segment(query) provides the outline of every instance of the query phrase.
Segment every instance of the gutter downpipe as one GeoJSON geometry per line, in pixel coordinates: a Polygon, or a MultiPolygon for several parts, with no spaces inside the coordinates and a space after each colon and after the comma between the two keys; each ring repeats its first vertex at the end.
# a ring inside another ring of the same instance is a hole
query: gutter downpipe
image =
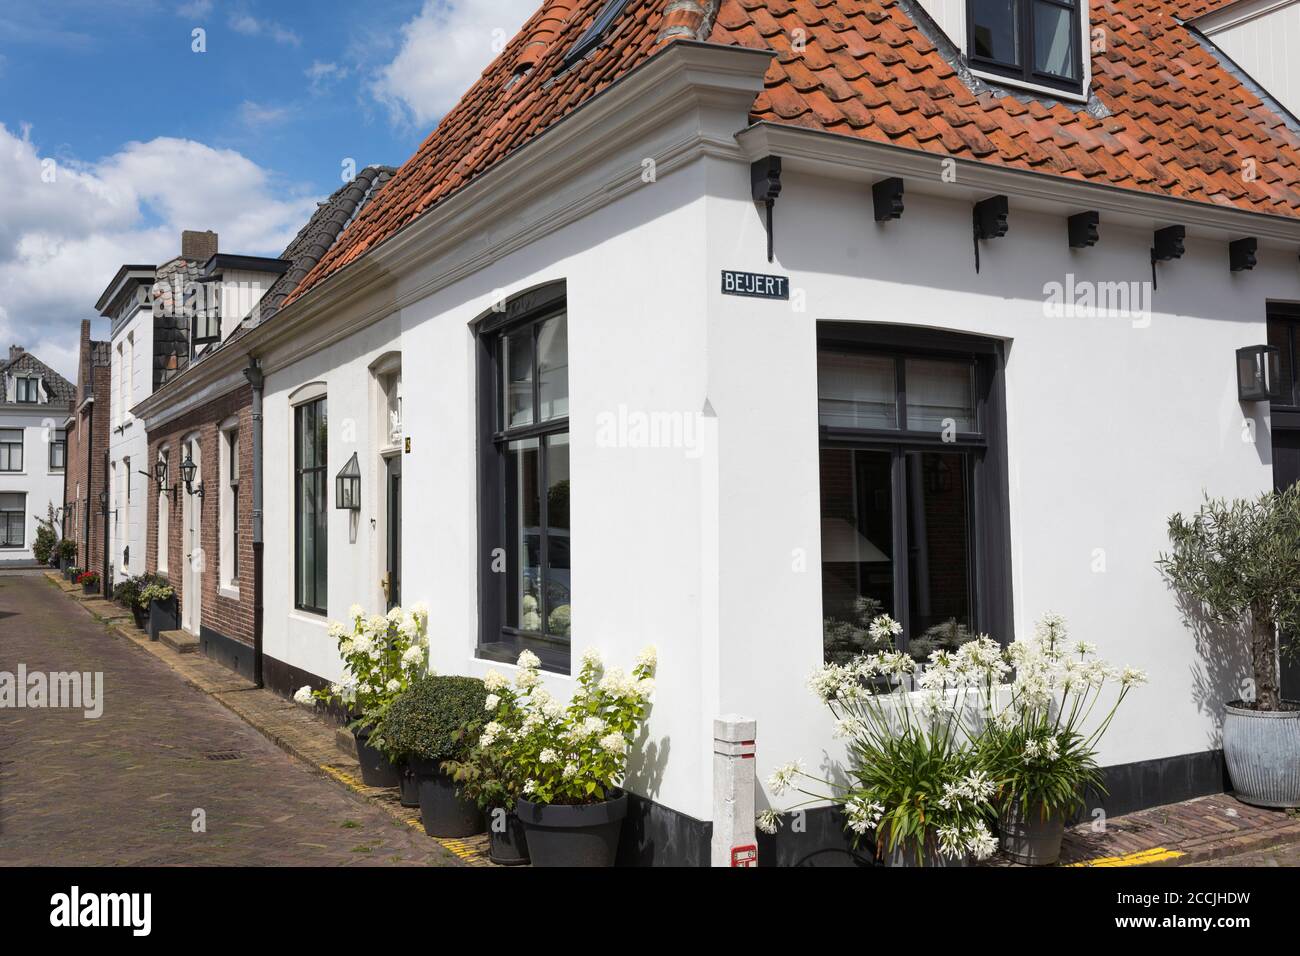
{"type": "Polygon", "coordinates": [[[263,525],[263,400],[264,376],[257,358],[249,356],[249,364],[244,370],[244,374],[252,389],[252,406],[251,410],[253,457],[253,507],[252,512],[254,579],[254,620],[253,624],[254,650],[254,683],[259,689],[264,687],[263,663],[264,649],[263,629],[264,625],[263,581],[264,554],[263,525]]]}
{"type": "MultiPolygon", "coordinates": [[[[86,476],[86,519],[83,534],[84,550],[82,567],[83,571],[89,569],[91,557],[90,552],[93,487],[93,442],[95,413],[94,390],[94,369],[92,361],[90,377],[92,399],[90,404],[86,435],[85,434],[87,471],[86,476]]],[[[80,500],[76,505],[80,509],[80,500]]]]}
{"type": "Polygon", "coordinates": [[[103,539],[102,576],[101,581],[104,598],[111,601],[113,584],[110,580],[110,566],[109,561],[110,541],[109,516],[111,507],[113,503],[108,494],[107,479],[109,472],[110,453],[106,450],[104,454],[103,470],[104,480],[104,504],[101,509],[101,518],[103,525],[103,539]]]}

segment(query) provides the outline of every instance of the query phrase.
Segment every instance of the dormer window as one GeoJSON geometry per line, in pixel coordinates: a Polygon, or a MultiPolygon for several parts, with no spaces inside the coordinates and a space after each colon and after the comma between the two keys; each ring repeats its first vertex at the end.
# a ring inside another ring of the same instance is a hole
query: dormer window
{"type": "Polygon", "coordinates": [[[1085,72],[1084,23],[1086,0],[967,0],[968,40],[967,58],[976,71],[1034,86],[1078,94],[1083,94],[1085,72]]]}
{"type": "Polygon", "coordinates": [[[194,311],[191,323],[192,332],[191,341],[191,357],[196,358],[220,343],[221,335],[220,314],[219,310],[203,307],[194,311]]]}
{"type": "Polygon", "coordinates": [[[566,54],[563,61],[562,68],[566,69],[584,57],[601,43],[613,23],[628,5],[628,0],[607,0],[589,27],[579,38],[566,54]]]}
{"type": "Polygon", "coordinates": [[[27,404],[36,404],[39,400],[39,379],[32,377],[21,377],[16,379],[16,402],[27,404]]]}

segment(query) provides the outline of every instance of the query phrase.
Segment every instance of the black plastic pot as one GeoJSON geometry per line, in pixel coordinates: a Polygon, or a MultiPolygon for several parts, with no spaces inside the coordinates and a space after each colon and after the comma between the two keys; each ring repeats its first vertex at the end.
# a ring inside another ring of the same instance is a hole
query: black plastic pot
{"type": "Polygon", "coordinates": [[[136,602],[131,605],[131,610],[135,624],[140,630],[146,630],[148,625],[148,611],[144,608],[140,607],[136,602]]]}
{"type": "Polygon", "coordinates": [[[82,582],[83,594],[88,595],[95,593],[99,590],[99,582],[82,582]]]}
{"type": "Polygon", "coordinates": [[[530,864],[530,858],[527,843],[526,829],[516,813],[502,808],[493,808],[488,813],[489,845],[489,860],[495,864],[505,866],[517,866],[530,864]]]}
{"type": "Polygon", "coordinates": [[[166,601],[155,599],[150,602],[148,613],[148,633],[151,641],[157,641],[161,632],[180,629],[179,614],[179,600],[174,596],[166,601]]]}
{"type": "Polygon", "coordinates": [[[443,838],[463,838],[484,832],[485,826],[483,813],[475,803],[459,795],[454,780],[441,770],[438,761],[412,758],[409,762],[418,782],[419,803],[424,829],[429,836],[443,838]]]}
{"type": "Polygon", "coordinates": [[[362,780],[367,786],[381,788],[397,788],[401,782],[401,775],[397,766],[390,761],[384,753],[368,743],[370,730],[353,730],[362,780]]]}
{"type": "Polygon", "coordinates": [[[401,806],[409,808],[419,807],[419,799],[418,780],[408,760],[399,769],[400,778],[399,791],[399,798],[401,806]]]}
{"type": "Polygon", "coordinates": [[[624,818],[627,813],[627,795],[619,791],[617,796],[602,803],[572,806],[536,804],[522,799],[517,802],[517,812],[526,829],[528,849],[533,865],[539,867],[613,867],[624,818]]]}

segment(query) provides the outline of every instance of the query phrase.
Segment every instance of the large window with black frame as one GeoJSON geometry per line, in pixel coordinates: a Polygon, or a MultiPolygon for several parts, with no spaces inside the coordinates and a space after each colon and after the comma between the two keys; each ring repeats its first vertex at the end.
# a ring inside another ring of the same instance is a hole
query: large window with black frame
{"type": "Polygon", "coordinates": [[[0,493],[0,548],[20,549],[25,547],[26,508],[26,495],[22,493],[0,493]]]}
{"type": "Polygon", "coordinates": [[[1000,353],[996,344],[969,337],[876,326],[857,328],[836,322],[819,328],[818,370],[820,449],[823,640],[826,661],[841,663],[866,650],[876,650],[867,628],[874,616],[888,614],[904,626],[900,645],[922,661],[932,650],[956,648],[981,631],[1010,641],[1010,624],[1006,534],[1005,454],[1002,443],[1000,353]]]}
{"type": "Polygon", "coordinates": [[[323,615],[327,612],[327,541],[328,537],[327,414],[326,398],[321,397],[296,406],[294,410],[295,434],[295,605],[297,609],[323,615]]]}
{"type": "Polygon", "coordinates": [[[1086,0],[967,0],[968,37],[968,58],[975,68],[1011,79],[1075,93],[1082,93],[1084,47],[1087,5],[1086,0]]]}
{"type": "Polygon", "coordinates": [[[567,673],[570,666],[571,606],[570,553],[570,461],[567,314],[561,285],[523,296],[479,325],[481,495],[480,499],[482,629],[479,654],[489,659],[513,661],[523,649],[534,651],[546,669],[567,673]]]}
{"type": "Polygon", "coordinates": [[[24,467],[24,433],[22,428],[15,429],[0,429],[0,472],[22,472],[24,467]]]}

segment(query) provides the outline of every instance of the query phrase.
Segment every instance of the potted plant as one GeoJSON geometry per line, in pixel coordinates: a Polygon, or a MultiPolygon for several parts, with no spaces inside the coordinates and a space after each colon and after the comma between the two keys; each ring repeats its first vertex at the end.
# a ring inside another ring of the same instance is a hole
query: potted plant
{"type": "Polygon", "coordinates": [[[38,563],[46,566],[57,565],[58,557],[58,540],[54,530],[52,518],[38,519],[38,525],[33,545],[33,556],[38,563]]]}
{"type": "Polygon", "coordinates": [[[372,740],[378,744],[396,765],[408,765],[417,783],[419,808],[426,833],[433,837],[458,838],[482,833],[483,816],[476,802],[459,790],[450,772],[443,769],[443,761],[462,760],[475,744],[485,717],[486,691],[482,680],[470,677],[425,675],[416,680],[391,703],[375,727],[372,740]]]}
{"type": "MultiPolygon", "coordinates": [[[[496,734],[481,735],[478,742],[463,758],[444,761],[443,766],[466,799],[473,800],[486,817],[489,835],[489,859],[494,863],[505,866],[527,865],[530,861],[525,828],[517,813],[517,801],[522,796],[525,780],[518,765],[506,759],[506,748],[494,746],[496,734]]],[[[499,691],[509,683],[497,672],[490,672],[485,682],[488,694],[484,706],[494,714],[500,703],[499,691]]]]}
{"type": "Polygon", "coordinates": [[[143,630],[147,624],[147,605],[141,604],[141,594],[144,588],[153,582],[151,575],[141,575],[128,578],[114,587],[113,595],[115,600],[130,610],[133,616],[136,626],[143,630]]]}
{"type": "Polygon", "coordinates": [[[1052,865],[1059,859],[1066,822],[1083,808],[1086,792],[1106,793],[1095,749],[1129,690],[1146,682],[1143,672],[1130,668],[1119,671],[1097,658],[1095,646],[1084,641],[1067,644],[1066,623],[1059,615],[1047,614],[1039,621],[1032,639],[1013,642],[1006,652],[1006,663],[1016,674],[1001,708],[995,695],[989,695],[990,709],[976,743],[981,768],[996,784],[994,804],[999,813],[1000,849],[1015,861],[1027,865],[1052,865]],[[1118,684],[1120,690],[1106,714],[1088,731],[1089,717],[1109,686],[1118,684]]]}
{"type": "Polygon", "coordinates": [[[85,571],[78,575],[75,582],[82,586],[83,593],[87,595],[91,595],[98,589],[100,581],[100,577],[98,573],[94,571],[85,571]]]}
{"type": "Polygon", "coordinates": [[[1170,553],[1160,555],[1158,565],[1169,583],[1183,597],[1185,616],[1204,638],[1247,648],[1253,675],[1253,698],[1227,701],[1223,727],[1224,758],[1237,799],[1250,804],[1269,807],[1300,807],[1300,702],[1281,697],[1280,656],[1295,651],[1295,636],[1300,617],[1300,486],[1293,486],[1283,492],[1268,492],[1253,500],[1206,499],[1193,517],[1175,514],[1169,519],[1170,553]]]}
{"type": "Polygon", "coordinates": [[[891,648],[902,627],[885,614],[870,623],[872,642],[889,644],[889,649],[862,654],[846,663],[829,663],[814,673],[808,684],[836,718],[836,733],[848,741],[847,783],[839,783],[808,774],[798,761],[776,769],[768,783],[776,797],[793,790],[809,798],[782,811],[771,809],[759,815],[757,826],[766,833],[775,833],[783,813],[800,806],[828,801],[841,809],[855,846],[870,835],[877,859],[889,866],[960,866],[992,855],[997,846],[988,824],[993,815],[994,783],[980,766],[969,721],[972,705],[989,696],[1007,668],[1000,647],[988,637],[977,638],[952,651],[934,651],[923,670],[911,656],[891,648]]]}
{"type": "Polygon", "coordinates": [[[314,693],[310,687],[303,687],[294,696],[298,702],[312,706],[317,702],[341,706],[349,718],[348,726],[354,735],[363,783],[373,787],[400,787],[401,771],[372,737],[372,732],[390,705],[427,667],[428,655],[427,634],[428,610],[421,604],[417,604],[408,612],[397,606],[384,615],[366,615],[362,607],[354,604],[349,611],[350,628],[333,621],[329,626],[329,635],[335,639],[343,663],[344,679],[314,693]]]}
{"type": "Polygon", "coordinates": [[[513,686],[499,674],[490,674],[486,682],[496,700],[492,720],[484,727],[481,743],[494,749],[523,781],[516,809],[525,829],[529,853],[534,866],[613,866],[628,800],[620,786],[626,770],[628,756],[647,713],[654,688],[655,650],[649,647],[640,654],[630,675],[617,668],[605,668],[598,653],[590,649],[583,655],[575,692],[566,707],[542,686],[539,658],[527,650],[518,659],[519,672],[513,686]]]}
{"type": "Polygon", "coordinates": [[[57,551],[60,561],[61,566],[65,571],[65,577],[67,571],[76,560],[76,543],[68,539],[62,539],[57,546],[57,551]]]}
{"type": "Polygon", "coordinates": [[[161,580],[155,580],[142,587],[139,596],[139,604],[148,609],[147,629],[150,641],[157,641],[163,631],[175,630],[179,628],[180,613],[179,602],[173,588],[161,580]]]}

